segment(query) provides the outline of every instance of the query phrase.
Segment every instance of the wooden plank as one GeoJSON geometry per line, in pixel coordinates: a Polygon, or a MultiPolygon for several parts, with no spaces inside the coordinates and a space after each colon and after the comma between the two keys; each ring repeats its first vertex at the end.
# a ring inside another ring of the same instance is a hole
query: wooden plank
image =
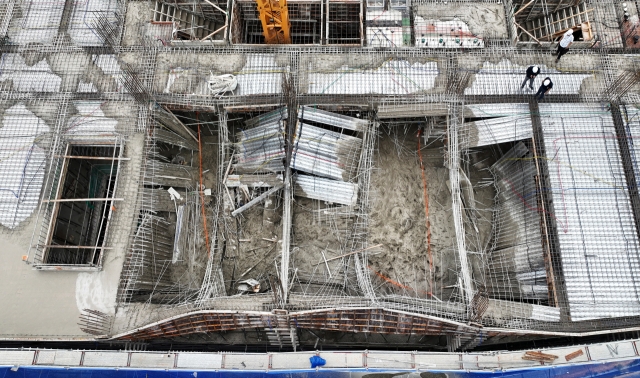
{"type": "Polygon", "coordinates": [[[255,198],[249,202],[237,209],[232,212],[232,216],[236,216],[257,204],[263,201],[270,195],[274,193],[283,187],[283,185],[279,185],[272,188],[261,195],[255,198]]]}
{"type": "Polygon", "coordinates": [[[522,357],[522,359],[526,360],[530,360],[544,362],[552,362],[558,358],[558,356],[550,354],[534,351],[527,351],[522,357]]]}

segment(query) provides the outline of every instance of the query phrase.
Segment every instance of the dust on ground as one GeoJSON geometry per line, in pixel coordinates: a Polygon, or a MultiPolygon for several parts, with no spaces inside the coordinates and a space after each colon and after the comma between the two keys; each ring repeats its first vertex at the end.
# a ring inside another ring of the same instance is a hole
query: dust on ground
{"type": "Polygon", "coordinates": [[[431,226],[431,248],[433,263],[433,272],[430,267],[427,245],[427,233],[422,178],[418,154],[417,126],[393,126],[382,129],[374,165],[375,169],[371,181],[371,206],[369,230],[369,245],[382,244],[381,253],[369,256],[370,268],[383,284],[382,288],[390,293],[405,291],[408,295],[428,298],[430,292],[439,299],[446,300],[451,294],[451,290],[445,288],[456,283],[456,259],[451,245],[455,234],[451,210],[451,196],[446,183],[448,179],[448,171],[443,165],[442,142],[425,147],[422,143],[422,151],[429,202],[429,214],[431,226]]]}

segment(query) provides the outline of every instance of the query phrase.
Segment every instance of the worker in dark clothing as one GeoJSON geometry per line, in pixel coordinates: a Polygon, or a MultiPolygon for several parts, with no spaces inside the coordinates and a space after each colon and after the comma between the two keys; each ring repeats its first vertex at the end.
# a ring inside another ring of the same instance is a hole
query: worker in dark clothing
{"type": "Polygon", "coordinates": [[[548,77],[544,79],[535,96],[538,101],[544,100],[543,99],[545,94],[549,92],[553,86],[553,84],[550,78],[548,77]]]}
{"type": "Polygon", "coordinates": [[[526,71],[526,76],[524,80],[521,85],[520,89],[524,88],[525,85],[528,80],[529,82],[529,87],[532,91],[534,89],[533,87],[533,83],[535,78],[538,74],[540,70],[538,66],[529,66],[526,71]]]}

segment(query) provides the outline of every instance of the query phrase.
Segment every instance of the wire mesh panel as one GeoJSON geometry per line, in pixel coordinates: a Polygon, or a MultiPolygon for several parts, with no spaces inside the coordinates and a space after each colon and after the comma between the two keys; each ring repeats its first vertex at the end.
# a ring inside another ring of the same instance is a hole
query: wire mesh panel
{"type": "Polygon", "coordinates": [[[17,0],[14,9],[15,15],[11,21],[7,33],[10,43],[25,45],[30,43],[53,44],[58,32],[62,19],[65,2],[61,1],[35,0],[17,0]],[[18,15],[15,8],[21,9],[18,15]]]}
{"type": "Polygon", "coordinates": [[[116,30],[121,24],[124,2],[120,0],[78,0],[73,2],[70,18],[68,24],[67,32],[73,43],[79,46],[100,46],[104,44],[103,40],[95,30],[97,18],[102,18],[107,22],[115,26],[116,30]]]}
{"type": "Polygon", "coordinates": [[[551,180],[555,214],[551,214],[558,225],[562,263],[571,316],[572,320],[578,320],[639,315],[640,309],[636,280],[640,268],[638,240],[629,197],[611,114],[597,105],[566,106],[549,104],[541,106],[543,127],[551,180]]]}
{"type": "Polygon", "coordinates": [[[328,0],[326,4],[327,9],[326,24],[326,44],[331,45],[362,45],[363,32],[362,27],[362,3],[359,1],[340,1],[328,0]]]}

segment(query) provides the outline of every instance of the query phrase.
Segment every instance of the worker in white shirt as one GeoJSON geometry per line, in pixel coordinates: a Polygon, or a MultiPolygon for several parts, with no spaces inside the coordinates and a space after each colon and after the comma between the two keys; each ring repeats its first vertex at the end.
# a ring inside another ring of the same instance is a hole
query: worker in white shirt
{"type": "Polygon", "coordinates": [[[573,35],[573,31],[574,30],[570,29],[565,32],[565,33],[560,41],[558,46],[556,63],[560,60],[561,56],[565,54],[569,51],[569,46],[573,43],[574,39],[573,35]]]}

